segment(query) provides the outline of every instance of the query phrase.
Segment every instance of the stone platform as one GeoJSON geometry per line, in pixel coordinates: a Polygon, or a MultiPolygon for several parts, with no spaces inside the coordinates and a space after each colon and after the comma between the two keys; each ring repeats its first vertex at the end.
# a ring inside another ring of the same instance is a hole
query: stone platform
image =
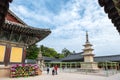
{"type": "Polygon", "coordinates": [[[83,71],[94,72],[98,72],[99,71],[98,64],[97,62],[82,62],[81,64],[81,68],[78,70],[83,71]]]}
{"type": "Polygon", "coordinates": [[[10,67],[8,66],[0,66],[0,77],[9,77],[10,75],[10,67]]]}
{"type": "MultiPolygon", "coordinates": [[[[97,75],[86,74],[88,75],[77,73],[70,73],[62,72],[58,72],[58,75],[54,75],[53,77],[52,73],[48,74],[47,73],[45,70],[43,73],[43,75],[39,76],[31,77],[27,77],[13,78],[0,78],[0,80],[120,80],[120,73],[116,74],[112,76],[107,77],[99,75],[95,76],[97,75]]],[[[50,71],[51,73],[51,70],[50,71]]]]}

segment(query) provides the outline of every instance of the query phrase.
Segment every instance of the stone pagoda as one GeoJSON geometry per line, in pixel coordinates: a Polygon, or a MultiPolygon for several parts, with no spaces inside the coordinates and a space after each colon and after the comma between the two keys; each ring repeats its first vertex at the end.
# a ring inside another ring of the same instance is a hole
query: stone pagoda
{"type": "Polygon", "coordinates": [[[86,41],[85,45],[83,45],[85,48],[83,50],[84,61],[85,62],[81,63],[81,69],[83,70],[94,71],[98,70],[98,65],[95,61],[94,63],[94,57],[93,50],[95,50],[90,47],[92,47],[92,43],[91,45],[88,38],[88,32],[86,32],[86,41]]]}

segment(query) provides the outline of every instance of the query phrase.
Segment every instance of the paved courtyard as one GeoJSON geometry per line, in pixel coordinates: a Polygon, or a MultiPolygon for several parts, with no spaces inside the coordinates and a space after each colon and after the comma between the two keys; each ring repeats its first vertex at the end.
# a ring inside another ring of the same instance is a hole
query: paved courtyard
{"type": "Polygon", "coordinates": [[[64,73],[62,72],[57,75],[53,76],[50,74],[47,75],[45,71],[42,75],[33,77],[17,78],[0,78],[0,80],[120,80],[120,73],[116,74],[112,76],[107,77],[103,76],[92,75],[88,75],[76,73],[64,73]]]}

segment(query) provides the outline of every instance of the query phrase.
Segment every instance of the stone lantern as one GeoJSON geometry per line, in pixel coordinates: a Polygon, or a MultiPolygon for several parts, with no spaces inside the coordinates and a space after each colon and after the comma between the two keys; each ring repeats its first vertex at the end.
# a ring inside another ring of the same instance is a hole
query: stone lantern
{"type": "Polygon", "coordinates": [[[36,60],[37,60],[37,64],[38,64],[41,70],[43,70],[43,68],[45,65],[44,66],[44,61],[41,51],[40,51],[36,60]]]}

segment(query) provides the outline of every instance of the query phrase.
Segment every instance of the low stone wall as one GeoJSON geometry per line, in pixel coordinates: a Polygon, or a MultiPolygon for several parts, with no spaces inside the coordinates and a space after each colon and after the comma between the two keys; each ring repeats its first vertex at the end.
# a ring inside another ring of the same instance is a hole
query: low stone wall
{"type": "Polygon", "coordinates": [[[38,69],[38,75],[42,75],[42,70],[40,69],[38,69]]]}
{"type": "Polygon", "coordinates": [[[42,72],[37,64],[12,64],[10,70],[10,76],[11,78],[18,77],[23,77],[36,76],[41,74],[42,72]]]}
{"type": "MultiPolygon", "coordinates": [[[[11,71],[11,67],[9,66],[0,66],[0,78],[5,77],[11,77],[12,79],[11,75],[12,77],[11,71]]],[[[38,68],[36,71],[37,75],[42,75],[42,70],[38,68]]]]}
{"type": "Polygon", "coordinates": [[[9,77],[10,75],[10,67],[8,65],[7,67],[3,66],[1,67],[0,65],[0,77],[9,77]]]}

